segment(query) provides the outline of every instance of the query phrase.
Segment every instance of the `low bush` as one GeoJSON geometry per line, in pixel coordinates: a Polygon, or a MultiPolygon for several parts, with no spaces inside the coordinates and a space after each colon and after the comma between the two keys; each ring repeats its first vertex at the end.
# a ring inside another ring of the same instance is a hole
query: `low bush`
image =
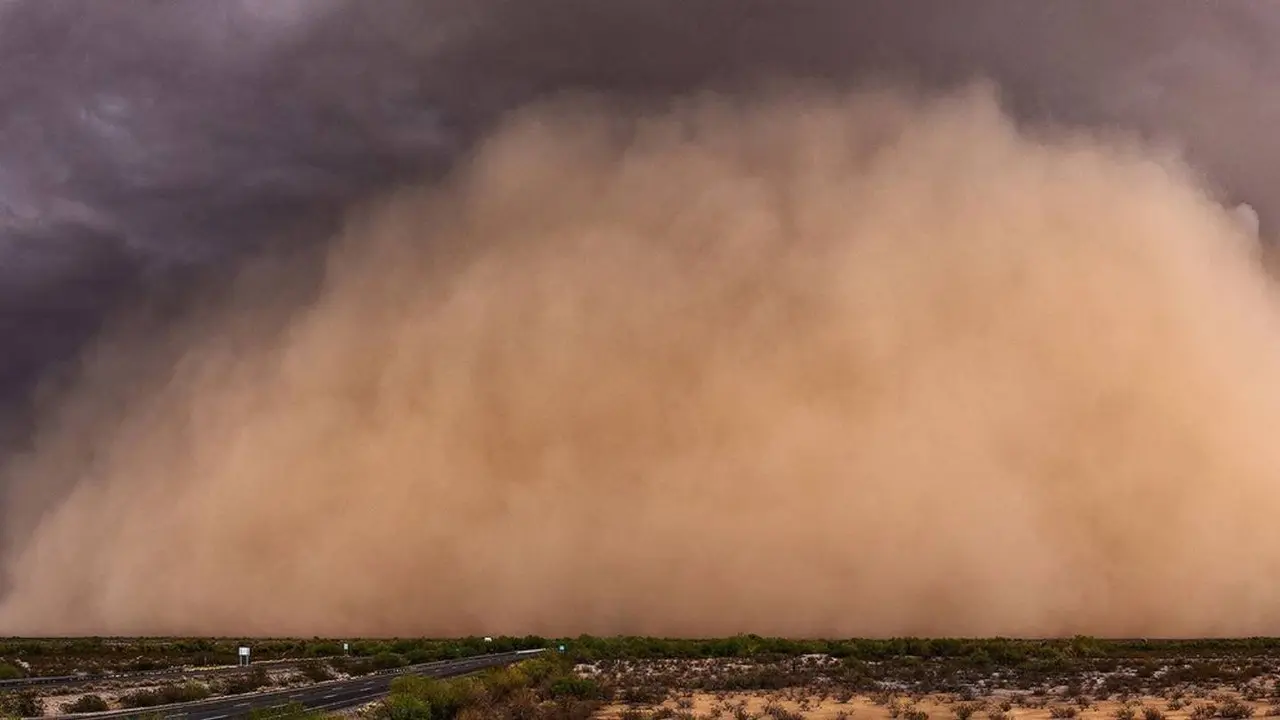
{"type": "Polygon", "coordinates": [[[212,694],[208,687],[200,683],[190,682],[177,685],[172,685],[150,690],[140,690],[121,696],[121,704],[129,708],[152,707],[177,703],[193,702],[206,699],[212,694]]]}
{"type": "Polygon", "coordinates": [[[775,720],[804,720],[804,716],[800,713],[789,710],[779,704],[774,702],[770,702],[763,707],[764,714],[769,716],[775,720]]]}
{"type": "Polygon", "coordinates": [[[1217,716],[1217,707],[1212,703],[1202,703],[1193,707],[1189,714],[1190,720],[1210,720],[1217,716]]]}
{"type": "Polygon", "coordinates": [[[101,712],[109,710],[109,704],[101,696],[94,694],[86,694],[72,702],[63,704],[62,708],[64,712],[69,714],[84,713],[101,712]]]}
{"type": "Polygon", "coordinates": [[[429,704],[415,697],[393,694],[379,706],[372,716],[378,720],[439,720],[429,704]]]}
{"type": "Polygon", "coordinates": [[[432,678],[415,676],[404,676],[393,679],[391,698],[397,702],[389,704],[389,710],[397,714],[385,717],[396,719],[421,717],[425,720],[453,720],[463,708],[476,704],[483,693],[481,684],[469,679],[444,681],[432,678]]]}
{"type": "Polygon", "coordinates": [[[1233,699],[1229,699],[1217,708],[1217,717],[1227,720],[1242,720],[1254,716],[1254,709],[1250,706],[1238,700],[1233,699]]]}
{"type": "MultiPolygon", "coordinates": [[[[391,694],[373,713],[374,720],[483,720],[494,718],[505,720],[589,720],[605,701],[614,695],[613,687],[596,679],[576,675],[571,664],[565,658],[543,658],[507,668],[491,670],[481,676],[446,680],[415,676],[396,677],[392,682],[391,694]]],[[[687,711],[680,713],[663,706],[647,716],[638,711],[624,712],[628,719],[644,717],[648,720],[661,720],[691,714],[687,711]]]]}
{"type": "Polygon", "coordinates": [[[665,701],[668,695],[668,690],[658,683],[646,683],[640,685],[628,686],[619,691],[618,698],[620,702],[632,705],[656,705],[665,701]]]}
{"type": "Polygon", "coordinates": [[[133,660],[126,666],[128,670],[136,672],[148,672],[169,669],[173,664],[169,660],[144,657],[133,660]]]}
{"type": "Polygon", "coordinates": [[[314,682],[322,682],[334,679],[336,675],[332,669],[326,664],[322,662],[307,662],[299,666],[299,672],[305,677],[314,682]]]}
{"type": "Polygon", "coordinates": [[[503,667],[490,670],[482,677],[482,683],[492,699],[497,702],[503,702],[522,689],[528,688],[531,684],[530,678],[518,667],[503,667]]]}
{"type": "Polygon", "coordinates": [[[34,693],[27,691],[0,695],[0,714],[21,718],[28,717],[38,717],[44,715],[43,703],[34,693]]]}
{"type": "Polygon", "coordinates": [[[374,656],[371,661],[371,665],[374,670],[389,670],[403,667],[409,664],[405,656],[396,653],[388,652],[383,652],[374,656]]]}
{"type": "MultiPolygon", "coordinates": [[[[554,678],[548,686],[548,694],[554,699],[570,697],[582,700],[592,700],[601,699],[602,695],[601,689],[598,683],[592,679],[567,675],[554,678]]],[[[775,716],[776,720],[789,720],[783,718],[779,718],[775,716]]]]}
{"type": "Polygon", "coordinates": [[[251,672],[226,678],[219,683],[219,689],[222,694],[236,695],[254,692],[273,684],[270,676],[265,669],[258,667],[251,672]]]}

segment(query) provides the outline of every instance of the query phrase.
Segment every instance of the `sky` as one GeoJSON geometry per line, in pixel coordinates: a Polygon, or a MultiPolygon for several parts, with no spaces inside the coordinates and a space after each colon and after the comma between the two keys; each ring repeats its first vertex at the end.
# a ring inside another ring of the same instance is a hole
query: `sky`
{"type": "MultiPolygon", "coordinates": [[[[1183,151],[1200,181],[1227,204],[1247,203],[1258,211],[1264,240],[1280,212],[1280,151],[1273,129],[1279,124],[1280,8],[1263,2],[1037,0],[492,0],[111,0],[8,0],[0,6],[0,258],[0,445],[8,461],[28,457],[39,434],[39,414],[63,401],[56,390],[91,359],[104,328],[121,316],[147,316],[154,333],[179,325],[245,280],[245,264],[269,256],[293,278],[263,304],[302,307],[324,284],[326,263],[351,212],[402,187],[438,184],[475,153],[514,110],[567,93],[585,93],[636,108],[662,108],[701,92],[740,100],[796,85],[844,90],[887,84],[937,90],[988,79],[1007,112],[1029,128],[1051,125],[1141,136],[1183,151]]],[[[82,480],[77,472],[0,475],[7,496],[71,492],[82,480]]],[[[113,362],[144,368],[155,356],[126,350],[112,354],[113,362]]],[[[5,543],[18,543],[37,522],[6,527],[5,543]]]]}

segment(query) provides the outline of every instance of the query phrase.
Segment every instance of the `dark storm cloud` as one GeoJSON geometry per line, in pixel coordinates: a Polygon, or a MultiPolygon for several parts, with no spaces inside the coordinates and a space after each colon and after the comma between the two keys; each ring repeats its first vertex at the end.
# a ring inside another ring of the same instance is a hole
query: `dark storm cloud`
{"type": "Polygon", "coordinates": [[[652,100],[705,88],[744,90],[786,77],[849,83],[891,74],[940,85],[988,74],[1002,85],[1012,106],[1026,117],[1136,128],[1184,142],[1212,180],[1232,197],[1254,203],[1266,221],[1280,212],[1280,167],[1269,131],[1280,118],[1280,101],[1270,89],[1280,70],[1280,9],[1268,3],[1135,0],[1106,3],[1087,0],[489,0],[111,0],[12,0],[0,10],[0,319],[0,399],[14,409],[52,362],[72,357],[109,309],[168,298],[208,268],[221,268],[272,239],[297,237],[311,243],[353,201],[421,171],[438,169],[501,112],[543,93],[587,89],[652,100]]]}
{"type": "Polygon", "coordinates": [[[421,98],[411,99],[416,115],[364,101],[358,79],[330,78],[327,84],[277,60],[326,9],[323,2],[71,2],[43,1],[8,5],[0,28],[0,180],[0,341],[6,349],[0,362],[0,384],[11,403],[21,395],[49,361],[70,356],[109,308],[156,294],[174,274],[226,260],[303,220],[333,213],[365,189],[384,184],[440,145],[421,98]]]}

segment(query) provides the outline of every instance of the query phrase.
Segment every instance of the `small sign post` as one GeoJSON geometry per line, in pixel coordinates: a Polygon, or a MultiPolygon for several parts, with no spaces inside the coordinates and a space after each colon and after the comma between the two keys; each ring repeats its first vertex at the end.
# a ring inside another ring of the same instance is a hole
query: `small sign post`
{"type": "Polygon", "coordinates": [[[250,648],[247,646],[240,646],[238,650],[238,666],[248,666],[250,663],[250,648]]]}
{"type": "Polygon", "coordinates": [[[345,642],[343,644],[343,651],[344,655],[349,655],[349,643],[345,642]]]}

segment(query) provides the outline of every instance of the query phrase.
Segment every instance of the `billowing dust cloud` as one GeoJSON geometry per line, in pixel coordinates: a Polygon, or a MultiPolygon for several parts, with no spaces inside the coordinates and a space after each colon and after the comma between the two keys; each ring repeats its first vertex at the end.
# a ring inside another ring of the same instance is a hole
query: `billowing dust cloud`
{"type": "Polygon", "coordinates": [[[257,320],[247,295],[146,350],[105,340],[86,360],[86,379],[45,421],[34,452],[7,468],[26,488],[75,481],[68,497],[10,502],[9,528],[26,528],[5,561],[15,589],[0,609],[0,632],[332,635],[514,633],[1061,635],[1191,636],[1280,633],[1280,540],[1273,527],[1280,505],[1280,317],[1254,232],[1171,155],[1084,133],[1025,133],[1008,120],[988,87],[938,98],[875,90],[844,96],[797,92],[751,102],[697,98],[639,117],[581,100],[550,103],[515,115],[445,185],[406,190],[351,222],[335,246],[320,295],[280,328],[257,320]],[[118,359],[145,353],[178,360],[129,380],[118,359]]]}

